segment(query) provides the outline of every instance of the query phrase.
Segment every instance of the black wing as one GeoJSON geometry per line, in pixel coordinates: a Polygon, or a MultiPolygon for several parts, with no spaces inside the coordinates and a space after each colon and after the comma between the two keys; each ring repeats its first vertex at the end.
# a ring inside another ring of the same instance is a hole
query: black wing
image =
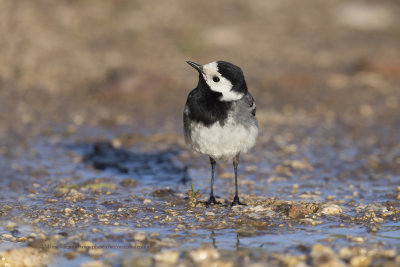
{"type": "Polygon", "coordinates": [[[256,104],[253,97],[252,96],[249,92],[245,95],[244,99],[245,101],[248,105],[251,110],[252,115],[255,116],[256,114],[256,104]]]}
{"type": "Polygon", "coordinates": [[[188,143],[192,142],[191,141],[191,136],[190,121],[191,121],[189,117],[189,111],[190,113],[188,106],[186,105],[183,113],[183,117],[184,131],[185,142],[188,143]]]}

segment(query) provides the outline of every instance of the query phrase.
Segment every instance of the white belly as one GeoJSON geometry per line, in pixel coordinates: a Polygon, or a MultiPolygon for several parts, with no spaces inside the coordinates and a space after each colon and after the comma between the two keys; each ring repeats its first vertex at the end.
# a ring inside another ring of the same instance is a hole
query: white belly
{"type": "Polygon", "coordinates": [[[209,127],[205,127],[202,123],[191,123],[191,142],[190,144],[193,150],[210,156],[216,160],[220,159],[225,160],[229,160],[241,152],[246,152],[255,145],[257,134],[258,136],[258,129],[256,124],[246,128],[243,124],[234,123],[232,119],[229,117],[222,128],[218,121],[209,127]]]}

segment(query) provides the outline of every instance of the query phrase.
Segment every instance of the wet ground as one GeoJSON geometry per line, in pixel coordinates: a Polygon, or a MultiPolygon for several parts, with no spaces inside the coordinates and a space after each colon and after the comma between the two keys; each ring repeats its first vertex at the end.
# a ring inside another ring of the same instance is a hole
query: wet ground
{"type": "MultiPolygon", "coordinates": [[[[396,1],[386,1],[382,4],[360,2],[335,6],[323,1],[298,13],[290,1],[275,5],[258,3],[246,8],[237,3],[227,15],[228,21],[235,21],[228,14],[251,14],[251,18],[232,27],[214,28],[203,20],[205,29],[212,29],[208,43],[190,42],[202,33],[197,25],[184,23],[187,18],[172,7],[164,11],[167,18],[180,13],[181,24],[168,24],[162,31],[145,19],[148,28],[170,33],[175,43],[164,42],[164,49],[174,57],[162,56],[164,50],[150,46],[146,38],[133,42],[123,15],[142,14],[136,9],[157,13],[157,9],[138,4],[140,8],[121,1],[126,10],[115,7],[109,11],[109,4],[99,3],[97,16],[88,16],[88,7],[77,2],[61,4],[54,12],[73,17],[77,9],[86,20],[78,20],[73,28],[60,23],[67,34],[79,33],[84,41],[57,46],[54,28],[47,28],[53,46],[84,51],[75,58],[87,57],[80,71],[58,49],[49,49],[48,60],[36,66],[29,59],[33,52],[23,49],[28,56],[0,68],[0,266],[123,266],[204,265],[239,266],[400,266],[400,69],[399,52],[400,42],[398,17],[391,15],[399,7],[396,1]],[[230,207],[234,192],[233,168],[231,163],[218,162],[215,192],[222,205],[205,208],[209,190],[210,167],[206,157],[190,152],[183,142],[181,118],[186,95],[195,84],[197,76],[184,61],[195,57],[204,63],[221,56],[243,66],[249,87],[257,102],[257,114],[260,130],[257,145],[250,153],[242,155],[239,167],[239,191],[241,199],[248,206],[230,207]],[[96,43],[94,51],[89,50],[97,33],[87,36],[78,30],[109,19],[112,14],[122,15],[121,20],[112,20],[125,35],[118,35],[105,23],[99,35],[105,43],[96,43]],[[252,26],[256,31],[246,31],[245,37],[254,40],[251,52],[239,33],[252,26]],[[127,58],[113,54],[103,57],[107,46],[116,49],[127,58]],[[267,30],[274,38],[258,35],[256,30],[267,30]],[[304,28],[300,33],[291,27],[297,23],[304,28]],[[221,33],[225,34],[226,44],[221,44],[221,33]],[[323,21],[328,30],[317,27],[323,21]],[[52,60],[66,63],[55,66],[52,60]],[[262,17],[269,13],[270,22],[262,17]]],[[[12,25],[24,25],[38,31],[43,26],[29,26],[29,17],[41,12],[26,4],[18,7],[3,3],[3,9],[23,8],[27,21],[10,20],[12,25]]],[[[218,21],[218,14],[210,12],[211,21],[218,21]]],[[[16,34],[10,43],[23,43],[16,34]]],[[[139,29],[134,29],[135,34],[144,37],[139,29]]],[[[1,53],[4,63],[11,59],[1,53]]],[[[185,11],[191,7],[181,3],[185,11]]],[[[31,42],[41,48],[33,37],[31,42]]]]}

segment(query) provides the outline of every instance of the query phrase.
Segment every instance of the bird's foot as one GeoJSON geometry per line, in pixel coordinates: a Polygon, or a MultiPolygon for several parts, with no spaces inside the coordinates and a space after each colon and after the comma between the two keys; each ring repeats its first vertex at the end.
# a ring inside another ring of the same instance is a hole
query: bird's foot
{"type": "Polygon", "coordinates": [[[235,196],[233,202],[232,201],[231,206],[241,205],[245,206],[248,205],[239,201],[239,197],[237,196],[235,196]]]}
{"type": "Polygon", "coordinates": [[[211,203],[212,204],[222,204],[221,202],[217,201],[213,195],[211,196],[210,197],[208,201],[206,201],[206,207],[209,207],[211,203]]]}

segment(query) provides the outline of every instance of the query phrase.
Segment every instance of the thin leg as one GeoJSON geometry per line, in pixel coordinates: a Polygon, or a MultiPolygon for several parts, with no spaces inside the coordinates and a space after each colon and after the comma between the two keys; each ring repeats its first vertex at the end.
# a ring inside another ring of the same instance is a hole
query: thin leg
{"type": "Polygon", "coordinates": [[[235,194],[234,199],[231,205],[233,206],[236,205],[247,205],[245,204],[240,202],[238,194],[238,190],[237,175],[237,169],[239,162],[239,155],[240,154],[236,155],[233,161],[234,170],[235,174],[235,194]]]}
{"type": "Polygon", "coordinates": [[[210,156],[210,161],[212,169],[211,178],[211,186],[210,197],[208,201],[206,202],[206,206],[209,207],[211,203],[212,204],[221,204],[221,202],[216,201],[216,200],[213,193],[214,176],[216,161],[212,158],[210,156]]]}

